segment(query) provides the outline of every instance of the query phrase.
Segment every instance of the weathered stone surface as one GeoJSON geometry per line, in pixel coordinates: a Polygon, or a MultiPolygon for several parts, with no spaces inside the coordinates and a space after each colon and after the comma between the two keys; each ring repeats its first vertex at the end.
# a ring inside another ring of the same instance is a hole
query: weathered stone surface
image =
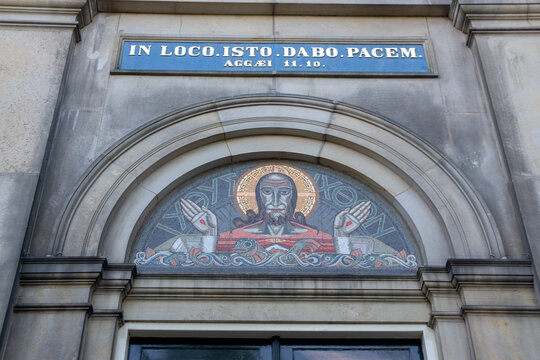
{"type": "Polygon", "coordinates": [[[370,38],[396,37],[400,38],[404,36],[419,37],[426,37],[428,32],[427,26],[423,18],[406,17],[382,18],[362,18],[358,17],[342,18],[337,22],[332,17],[309,17],[287,16],[277,16],[275,19],[275,36],[284,38],[299,37],[303,37],[319,39],[336,37],[339,38],[346,34],[352,39],[357,34],[361,34],[361,37],[370,38]]]}
{"type": "Polygon", "coordinates": [[[540,244],[538,235],[540,231],[540,224],[538,220],[538,209],[540,205],[540,199],[538,189],[540,173],[540,144],[538,140],[540,132],[537,115],[540,111],[540,104],[537,96],[540,80],[538,72],[528,70],[536,64],[540,54],[538,46],[538,38],[535,34],[515,35],[506,34],[502,36],[485,34],[475,36],[474,47],[485,75],[485,81],[493,107],[496,123],[500,132],[501,142],[503,146],[519,208],[521,220],[523,223],[529,248],[535,261],[537,275],[540,274],[540,244]]]}
{"type": "Polygon", "coordinates": [[[538,334],[540,330],[540,317],[536,314],[517,316],[513,316],[510,314],[493,314],[489,315],[485,314],[472,315],[467,315],[467,320],[470,330],[476,359],[483,360],[528,359],[534,359],[540,352],[540,344],[537,339],[533,334],[538,334]]]}
{"type": "Polygon", "coordinates": [[[80,357],[81,359],[94,360],[110,360],[113,352],[114,338],[110,334],[115,333],[117,326],[117,321],[116,317],[92,317],[87,320],[87,324],[85,329],[84,344],[80,357]]]}
{"type": "Polygon", "coordinates": [[[0,283],[0,318],[2,323],[10,300],[11,293],[18,267],[19,259],[21,252],[26,228],[32,204],[34,193],[38,178],[38,174],[10,173],[0,173],[0,245],[4,254],[0,260],[0,267],[3,273],[0,283]]]}
{"type": "Polygon", "coordinates": [[[2,118],[0,125],[0,172],[39,172],[50,128],[71,38],[71,32],[54,30],[30,31],[16,31],[3,29],[0,33],[0,40],[4,49],[10,49],[0,60],[1,71],[0,104],[0,111],[2,118]],[[57,47],[57,51],[51,51],[51,46],[57,47]]]}
{"type": "Polygon", "coordinates": [[[442,319],[437,321],[435,328],[440,348],[440,353],[444,354],[444,359],[453,360],[458,360],[475,359],[474,354],[472,351],[466,331],[466,327],[462,320],[452,319],[446,320],[442,319]]]}
{"type": "Polygon", "coordinates": [[[470,50],[465,45],[466,39],[461,32],[454,28],[449,26],[447,19],[439,18],[428,18],[427,21],[431,43],[438,70],[441,95],[443,98],[443,104],[445,112],[452,113],[484,113],[489,110],[484,101],[484,95],[477,75],[475,71],[475,64],[473,55],[470,50]]]}
{"type": "Polygon", "coordinates": [[[153,300],[132,302],[128,300],[124,303],[125,319],[129,321],[141,320],[149,316],[156,321],[199,321],[203,319],[210,322],[253,321],[264,321],[271,318],[273,322],[281,322],[296,323],[308,318],[310,322],[328,322],[351,323],[362,321],[382,324],[387,323],[395,323],[395,319],[399,318],[405,322],[428,322],[429,307],[426,303],[416,302],[407,303],[408,310],[406,314],[401,311],[403,303],[359,301],[352,302],[324,301],[319,300],[315,302],[278,301],[251,300],[248,305],[239,301],[209,300],[189,300],[178,302],[163,301],[153,300]]]}
{"type": "Polygon", "coordinates": [[[1,116],[0,127],[0,244],[4,252],[1,263],[4,274],[0,283],[0,319],[2,323],[11,292],[24,239],[38,179],[53,118],[72,35],[70,29],[58,30],[51,29],[38,31],[27,30],[1,29],[0,34],[0,41],[3,51],[0,60],[0,112],[1,116]]]}
{"type": "MultiPolygon", "coordinates": [[[[534,335],[540,331],[538,298],[529,261],[487,260],[503,257],[522,259],[531,255],[538,270],[540,254],[538,211],[540,204],[540,132],[538,124],[540,82],[537,19],[540,6],[523,0],[509,0],[501,4],[488,0],[454,0],[449,21],[450,0],[346,0],[338,4],[328,1],[151,1],[98,1],[101,13],[88,10],[82,23],[81,41],[73,45],[64,97],[58,98],[74,25],[65,22],[84,1],[77,0],[25,1],[0,0],[1,43],[0,78],[0,245],[3,251],[0,310],[3,319],[13,284],[25,233],[30,234],[30,255],[63,255],[44,268],[35,264],[24,264],[5,356],[10,359],[109,359],[124,310],[127,324],[180,325],[187,322],[225,325],[243,322],[269,328],[269,324],[330,324],[393,326],[406,324],[433,327],[442,359],[533,359],[540,351],[534,335]],[[142,269],[132,282],[130,270],[117,278],[106,278],[105,259],[98,259],[79,277],[66,269],[77,268],[86,256],[107,254],[107,262],[125,262],[135,232],[158,200],[186,180],[216,166],[254,159],[300,159],[333,167],[365,182],[386,197],[409,226],[423,261],[418,277],[308,278],[215,274],[204,277],[145,273],[142,269]],[[114,71],[121,36],[227,40],[283,41],[289,39],[320,42],[378,40],[426,41],[437,77],[367,77],[209,76],[120,74],[114,71]],[[295,99],[286,106],[270,104],[234,104],[240,96],[294,94],[295,99]],[[205,110],[179,121],[164,114],[205,103],[205,110]],[[62,16],[64,29],[32,28],[39,12],[47,26],[62,16]],[[37,199],[36,227],[27,227],[33,200],[37,199]],[[46,169],[41,169],[47,141],[52,142],[46,169]],[[139,130],[139,142],[120,142],[139,130]],[[43,194],[34,195],[39,175],[43,181],[43,194]],[[365,110],[360,117],[351,116],[354,106],[365,110]],[[218,100],[234,98],[216,112],[218,100]],[[64,263],[67,255],[85,255],[64,263]],[[56,133],[49,135],[50,127],[57,121],[56,133]],[[38,7],[25,12],[12,7],[38,7]]],[[[174,331],[148,332],[143,335],[178,335],[174,331]]],[[[396,329],[393,338],[411,335],[396,329]]]]}
{"type": "Polygon", "coordinates": [[[64,309],[57,311],[51,309],[48,311],[26,311],[16,313],[13,317],[12,326],[10,336],[13,340],[8,342],[5,354],[5,358],[14,360],[35,359],[53,360],[58,359],[76,359],[78,358],[84,326],[84,322],[87,312],[83,309],[68,310],[64,309]],[[14,340],[17,339],[32,339],[31,344],[24,341],[14,340]]]}

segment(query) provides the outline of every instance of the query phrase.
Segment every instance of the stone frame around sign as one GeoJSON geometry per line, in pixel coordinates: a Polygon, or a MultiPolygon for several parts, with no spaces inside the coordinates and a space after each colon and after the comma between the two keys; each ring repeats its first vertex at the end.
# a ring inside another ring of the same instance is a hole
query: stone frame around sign
{"type": "Polygon", "coordinates": [[[355,43],[374,44],[419,44],[423,46],[425,52],[428,71],[424,72],[335,72],[331,73],[299,72],[234,72],[234,76],[271,76],[302,77],[306,76],[315,77],[342,77],[346,78],[377,77],[385,78],[400,77],[418,77],[437,78],[438,74],[436,61],[430,40],[424,37],[390,38],[365,38],[351,37],[329,38],[297,38],[283,37],[263,38],[255,40],[241,37],[178,37],[155,35],[123,34],[119,39],[114,53],[115,60],[111,68],[111,75],[157,75],[222,76],[231,76],[231,72],[209,71],[151,70],[132,70],[120,69],[123,43],[130,40],[143,41],[172,41],[195,42],[226,42],[261,43],[289,42],[294,43],[324,43],[351,44],[355,43]]]}

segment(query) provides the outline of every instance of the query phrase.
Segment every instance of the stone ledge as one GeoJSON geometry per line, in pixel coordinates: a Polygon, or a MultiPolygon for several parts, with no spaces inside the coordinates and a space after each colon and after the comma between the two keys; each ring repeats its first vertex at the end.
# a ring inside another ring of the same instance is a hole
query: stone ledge
{"type": "Polygon", "coordinates": [[[461,311],[432,311],[428,323],[429,328],[434,328],[437,322],[442,321],[446,321],[459,322],[463,321],[463,312],[461,311]]]}
{"type": "Polygon", "coordinates": [[[273,0],[231,0],[227,1],[205,0],[193,0],[189,1],[175,0],[97,0],[99,12],[163,13],[168,14],[194,14],[245,15],[290,15],[313,16],[440,16],[447,16],[449,8],[450,0],[343,0],[336,6],[335,1],[328,0],[312,1],[286,0],[281,1],[273,0]]]}
{"type": "Polygon", "coordinates": [[[530,260],[511,260],[469,259],[449,259],[447,263],[446,267],[427,267],[419,268],[418,273],[418,277],[423,290],[426,294],[434,290],[444,290],[459,289],[460,286],[467,285],[475,286],[492,285],[514,285],[533,286],[533,272],[530,260]]]}
{"type": "Polygon", "coordinates": [[[455,27],[465,33],[469,33],[474,30],[498,30],[511,31],[515,30],[522,31],[526,29],[536,30],[537,29],[529,20],[540,20],[540,3],[528,0],[508,0],[497,2],[490,0],[453,0],[449,12],[449,18],[452,20],[455,27]]]}
{"type": "Polygon", "coordinates": [[[486,305],[488,306],[478,305],[463,305],[462,308],[463,314],[471,313],[478,314],[486,314],[490,315],[497,314],[527,315],[540,315],[540,307],[534,306],[494,306],[486,305]]]}
{"type": "Polygon", "coordinates": [[[88,311],[92,312],[92,305],[89,303],[22,303],[13,305],[13,309],[15,312],[26,311],[88,311]]]}
{"type": "Polygon", "coordinates": [[[23,263],[20,274],[20,281],[21,285],[32,285],[36,284],[40,285],[55,284],[86,284],[109,290],[118,290],[124,292],[129,291],[132,280],[135,274],[135,264],[108,264],[106,259],[102,257],[27,257],[22,259],[23,263]]]}
{"type": "Polygon", "coordinates": [[[493,260],[471,259],[450,259],[447,264],[447,269],[450,275],[453,286],[458,288],[464,285],[528,285],[533,286],[533,272],[530,260],[493,260]]]}
{"type": "Polygon", "coordinates": [[[97,7],[96,0],[51,0],[47,1],[33,0],[0,0],[0,24],[11,26],[40,27],[65,28],[72,28],[76,30],[76,38],[80,39],[79,29],[90,23],[97,12],[97,7]]]}
{"type": "Polygon", "coordinates": [[[106,259],[99,257],[27,257],[22,260],[23,263],[20,274],[21,284],[25,283],[38,282],[42,283],[51,282],[59,282],[86,281],[93,282],[97,280],[101,275],[103,268],[106,263],[106,259]]]}
{"type": "Polygon", "coordinates": [[[213,274],[201,275],[170,273],[172,274],[150,274],[138,275],[128,296],[130,298],[158,299],[162,298],[205,299],[219,298],[236,299],[242,299],[248,297],[252,299],[336,299],[352,300],[381,299],[388,301],[424,301],[424,297],[418,286],[416,279],[412,276],[370,276],[366,277],[358,276],[290,275],[275,275],[271,276],[262,274],[239,275],[213,274]]]}

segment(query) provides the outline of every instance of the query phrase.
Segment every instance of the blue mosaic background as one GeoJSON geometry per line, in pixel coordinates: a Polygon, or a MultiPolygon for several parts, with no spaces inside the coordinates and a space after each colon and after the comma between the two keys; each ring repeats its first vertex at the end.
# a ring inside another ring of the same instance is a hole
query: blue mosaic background
{"type": "MultiPolygon", "coordinates": [[[[158,246],[168,240],[182,234],[200,234],[182,214],[180,204],[180,198],[190,199],[200,206],[205,206],[216,215],[218,222],[218,233],[234,230],[233,219],[242,216],[234,204],[234,195],[235,181],[252,167],[269,162],[248,162],[224,167],[206,173],[185,183],[181,188],[173,192],[157,206],[155,211],[149,215],[148,220],[138,238],[135,253],[142,253],[158,246]]],[[[409,233],[386,201],[366,186],[349,176],[318,165],[299,162],[278,162],[297,166],[310,175],[317,185],[319,193],[318,205],[313,213],[307,220],[307,225],[332,235],[334,218],[339,212],[364,200],[372,201],[372,212],[366,221],[350,235],[370,236],[381,241],[399,252],[403,250],[408,255],[413,255],[416,262],[416,251],[412,243],[409,233]]]]}

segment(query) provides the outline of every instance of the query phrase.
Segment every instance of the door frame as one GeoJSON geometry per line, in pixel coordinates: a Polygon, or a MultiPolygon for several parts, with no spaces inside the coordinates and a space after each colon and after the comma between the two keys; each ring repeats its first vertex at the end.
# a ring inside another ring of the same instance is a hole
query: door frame
{"type": "Polygon", "coordinates": [[[426,325],[416,324],[334,324],[312,323],[307,324],[237,323],[169,323],[127,322],[118,330],[115,349],[113,356],[113,360],[127,360],[129,345],[131,337],[162,338],[227,338],[250,339],[268,339],[274,336],[290,339],[339,339],[343,340],[358,339],[420,339],[425,360],[439,360],[437,345],[434,331],[426,325]]]}

